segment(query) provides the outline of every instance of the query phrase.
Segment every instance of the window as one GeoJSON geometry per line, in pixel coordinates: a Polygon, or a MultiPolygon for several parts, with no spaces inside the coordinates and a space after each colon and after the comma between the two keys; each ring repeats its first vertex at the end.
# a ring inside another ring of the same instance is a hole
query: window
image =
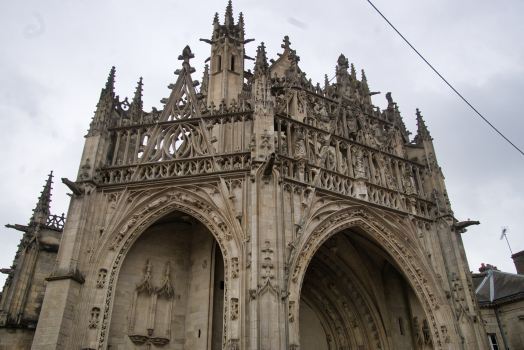
{"type": "Polygon", "coordinates": [[[488,334],[488,338],[490,343],[491,350],[499,350],[499,346],[497,342],[496,334],[488,334]]]}
{"type": "Polygon", "coordinates": [[[217,71],[220,71],[222,67],[221,57],[220,54],[217,58],[217,71]]]}
{"type": "Polygon", "coordinates": [[[231,71],[232,71],[236,70],[234,69],[235,65],[235,57],[233,54],[231,57],[231,71]]]}
{"type": "Polygon", "coordinates": [[[403,320],[400,316],[398,319],[400,331],[400,333],[403,337],[404,335],[404,325],[403,320]]]}

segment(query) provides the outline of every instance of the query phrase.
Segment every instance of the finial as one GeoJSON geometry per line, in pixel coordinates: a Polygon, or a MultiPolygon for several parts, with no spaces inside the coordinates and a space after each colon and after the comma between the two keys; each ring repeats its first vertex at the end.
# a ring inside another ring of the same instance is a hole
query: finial
{"type": "Polygon", "coordinates": [[[53,171],[51,171],[46,182],[39,198],[36,206],[33,212],[33,216],[31,222],[36,222],[45,224],[47,218],[50,214],[51,191],[52,189],[51,184],[52,186],[53,171]]]}
{"type": "Polygon", "coordinates": [[[216,12],[214,17],[213,24],[218,24],[219,22],[219,16],[218,12],[216,12]]]}
{"type": "MultiPolygon", "coordinates": [[[[191,50],[188,44],[183,50],[182,55],[179,55],[178,59],[184,61],[183,64],[184,69],[190,74],[194,72],[196,70],[195,69],[190,67],[190,65],[189,60],[195,57],[195,56],[191,51],[191,50]]],[[[176,73],[174,74],[179,74],[177,69],[176,73]]]]}
{"type": "Polygon", "coordinates": [[[234,25],[233,12],[232,6],[232,2],[233,1],[229,0],[226,8],[225,19],[225,25],[234,25]]]}
{"type": "Polygon", "coordinates": [[[115,74],[116,70],[114,65],[111,69],[108,79],[106,83],[106,88],[105,86],[106,91],[110,91],[113,92],[114,90],[115,74]]]}
{"type": "Polygon", "coordinates": [[[286,35],[283,40],[283,44],[281,46],[284,50],[288,50],[290,47],[291,42],[289,40],[289,36],[286,35]]]}
{"type": "MultiPolygon", "coordinates": [[[[348,60],[345,56],[345,55],[341,53],[339,57],[337,62],[338,64],[338,69],[343,70],[344,68],[346,71],[348,67],[349,69],[349,64],[348,60]]],[[[352,66],[353,68],[353,65],[352,66]]]]}

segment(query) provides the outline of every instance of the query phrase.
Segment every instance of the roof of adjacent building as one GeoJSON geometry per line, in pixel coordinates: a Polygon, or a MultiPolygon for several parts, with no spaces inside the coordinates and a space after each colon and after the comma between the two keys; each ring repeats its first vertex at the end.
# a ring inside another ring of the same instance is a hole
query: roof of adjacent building
{"type": "Polygon", "coordinates": [[[524,298],[524,275],[515,274],[499,271],[490,266],[488,270],[482,273],[472,275],[473,284],[480,304],[499,302],[517,296],[522,295],[524,298]]]}

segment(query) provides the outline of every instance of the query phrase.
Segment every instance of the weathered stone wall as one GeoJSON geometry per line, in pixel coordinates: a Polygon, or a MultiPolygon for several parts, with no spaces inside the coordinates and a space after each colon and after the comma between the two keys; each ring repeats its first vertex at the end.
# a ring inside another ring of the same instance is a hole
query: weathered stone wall
{"type": "Polygon", "coordinates": [[[26,350],[31,349],[31,346],[33,339],[35,331],[34,329],[28,329],[6,328],[0,328],[0,350],[26,350]]]}

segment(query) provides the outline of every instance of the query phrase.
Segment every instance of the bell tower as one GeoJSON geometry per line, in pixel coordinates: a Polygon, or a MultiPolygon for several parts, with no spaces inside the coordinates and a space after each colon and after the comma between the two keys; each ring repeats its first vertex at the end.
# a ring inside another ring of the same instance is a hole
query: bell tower
{"type": "Polygon", "coordinates": [[[223,100],[227,107],[234,100],[238,102],[238,96],[242,92],[244,81],[244,59],[250,57],[246,57],[244,51],[244,45],[254,39],[245,40],[244,22],[242,13],[239,14],[239,19],[237,24],[234,23],[232,4],[230,0],[226,8],[225,19],[223,25],[219,23],[218,13],[215,14],[213,25],[213,32],[211,40],[205,39],[199,39],[211,45],[211,55],[206,62],[210,60],[209,83],[207,102],[208,107],[212,103],[217,107],[223,100]]]}

